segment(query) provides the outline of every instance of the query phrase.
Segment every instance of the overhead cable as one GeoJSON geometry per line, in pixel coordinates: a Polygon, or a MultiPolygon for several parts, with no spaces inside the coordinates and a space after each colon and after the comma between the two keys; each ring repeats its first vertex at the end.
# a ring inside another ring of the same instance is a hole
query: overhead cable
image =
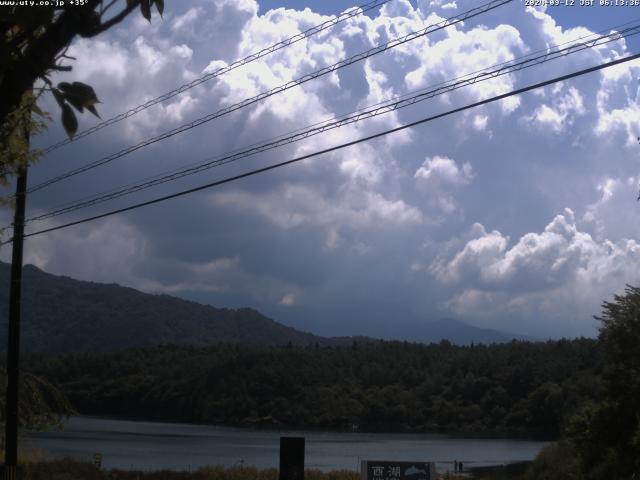
{"type": "Polygon", "coordinates": [[[212,113],[129,147],[80,167],[46,180],[30,188],[27,192],[29,194],[66,179],[113,161],[137,150],[197,127],[229,113],[259,102],[277,94],[355,63],[429,34],[446,28],[492,10],[513,1],[514,0],[494,0],[458,15],[395,39],[316,71],[293,80],[267,91],[212,113]]]}
{"type": "Polygon", "coordinates": [[[489,67],[484,71],[463,76],[455,81],[446,82],[437,87],[406,98],[396,99],[375,106],[340,118],[327,121],[289,135],[242,150],[209,158],[193,166],[175,170],[165,175],[119,188],[104,194],[93,196],[86,200],[81,200],[39,215],[27,218],[27,222],[47,219],[95,205],[188,176],[192,175],[285,145],[293,143],[337,128],[398,110],[476,83],[513,73],[585,50],[593,48],[640,33],[640,24],[584,42],[577,43],[561,49],[550,51],[544,54],[530,57],[517,63],[505,64],[493,70],[489,67]]]}
{"type": "Polygon", "coordinates": [[[94,133],[108,126],[115,124],[155,105],[162,103],[199,85],[289,46],[319,33],[347,20],[388,3],[392,0],[374,0],[348,10],[335,17],[279,42],[262,49],[230,64],[207,73],[162,95],[156,97],[87,129],[75,134],[73,138],[65,138],[43,149],[43,153],[47,154],[63,146],[94,133]]]}
{"type": "MultiPolygon", "coordinates": [[[[253,170],[237,175],[157,198],[89,217],[52,227],[25,234],[24,237],[30,237],[67,228],[140,208],[208,189],[262,173],[311,158],[375,139],[422,124],[476,107],[484,105],[533,90],[617,65],[625,63],[640,58],[640,54],[636,54],[608,62],[521,88],[442,113],[424,118],[410,123],[328,148],[297,157],[292,159],[253,170]]],[[[13,238],[1,243],[4,244],[11,242],[13,238]]]]}
{"type": "Polygon", "coordinates": [[[276,141],[311,128],[349,116],[373,108],[421,94],[431,89],[473,76],[489,70],[523,61],[544,53],[550,53],[568,45],[584,41],[592,37],[603,36],[608,32],[613,36],[620,34],[627,38],[634,34],[629,32],[627,26],[640,23],[640,17],[630,21],[603,29],[597,32],[592,32],[562,43],[553,45],[510,60],[479,69],[469,73],[437,83],[421,89],[408,92],[400,96],[363,107],[349,113],[341,114],[289,132],[255,142],[200,161],[159,173],[110,189],[92,194],[73,201],[68,201],[53,207],[56,210],[107,195],[128,187],[131,187],[193,167],[201,165],[205,162],[238,153],[259,145],[276,141]]]}

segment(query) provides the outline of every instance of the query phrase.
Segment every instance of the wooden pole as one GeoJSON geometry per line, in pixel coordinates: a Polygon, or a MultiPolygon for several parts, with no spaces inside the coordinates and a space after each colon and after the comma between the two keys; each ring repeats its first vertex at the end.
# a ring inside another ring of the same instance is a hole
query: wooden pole
{"type": "Polygon", "coordinates": [[[18,445],[18,406],[20,333],[21,300],[23,255],[24,226],[26,202],[27,166],[25,165],[20,171],[17,179],[16,190],[16,201],[13,228],[12,257],[9,308],[8,346],[7,361],[7,378],[5,426],[5,480],[16,480],[18,445]]]}

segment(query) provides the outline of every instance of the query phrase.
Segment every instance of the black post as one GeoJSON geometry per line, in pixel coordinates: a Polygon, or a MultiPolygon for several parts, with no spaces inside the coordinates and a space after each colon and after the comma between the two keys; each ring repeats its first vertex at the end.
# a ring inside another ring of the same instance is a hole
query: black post
{"type": "Polygon", "coordinates": [[[19,374],[20,328],[21,298],[24,230],[26,200],[27,166],[20,170],[17,180],[16,191],[16,200],[13,229],[12,257],[10,291],[7,366],[7,373],[5,441],[5,480],[15,480],[16,476],[18,445],[18,396],[19,374]]]}
{"type": "Polygon", "coordinates": [[[304,480],[305,439],[304,437],[280,437],[280,461],[279,480],[304,480]]]}

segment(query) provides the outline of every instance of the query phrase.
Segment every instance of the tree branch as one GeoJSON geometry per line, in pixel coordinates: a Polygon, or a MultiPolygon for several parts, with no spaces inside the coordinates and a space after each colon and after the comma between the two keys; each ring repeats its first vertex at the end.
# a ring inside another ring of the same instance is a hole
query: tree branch
{"type": "Polygon", "coordinates": [[[110,3],[105,6],[103,5],[105,4],[101,4],[101,10],[100,14],[101,16],[105,14],[110,8],[118,2],[118,0],[112,0],[110,3]]]}
{"type": "Polygon", "coordinates": [[[113,26],[119,23],[126,18],[126,16],[138,7],[140,3],[140,0],[133,0],[127,2],[127,7],[119,13],[107,21],[100,24],[100,26],[94,29],[88,34],[82,35],[87,38],[90,38],[99,34],[107,30],[113,26]]]}

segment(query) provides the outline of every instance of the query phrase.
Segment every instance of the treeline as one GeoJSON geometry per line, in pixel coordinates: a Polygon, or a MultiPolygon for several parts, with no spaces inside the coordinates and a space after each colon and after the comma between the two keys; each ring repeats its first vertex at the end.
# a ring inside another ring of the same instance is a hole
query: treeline
{"type": "Polygon", "coordinates": [[[602,395],[600,376],[600,350],[595,339],[576,339],[533,343],[516,341],[507,344],[455,346],[445,341],[438,344],[426,345],[403,342],[384,342],[338,347],[307,346],[269,347],[226,345],[204,348],[171,345],[132,349],[111,353],[80,353],[55,356],[32,355],[25,358],[25,368],[59,386],[80,413],[171,421],[242,425],[262,425],[313,428],[351,429],[354,425],[366,431],[430,431],[557,436],[569,415],[588,400],[594,401],[602,395]]]}

